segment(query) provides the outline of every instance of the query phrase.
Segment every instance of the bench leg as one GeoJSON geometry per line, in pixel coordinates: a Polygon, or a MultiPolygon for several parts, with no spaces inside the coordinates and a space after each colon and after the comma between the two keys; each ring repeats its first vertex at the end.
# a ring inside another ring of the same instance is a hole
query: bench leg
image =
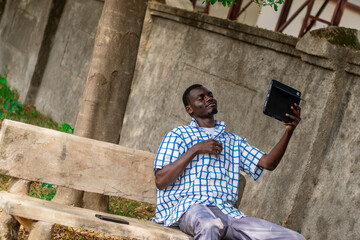
{"type": "Polygon", "coordinates": [[[0,239],[3,240],[14,240],[18,239],[18,232],[20,227],[20,223],[13,217],[3,212],[1,215],[0,220],[0,239]]]}
{"type": "Polygon", "coordinates": [[[50,240],[51,238],[54,224],[43,222],[38,222],[34,224],[32,229],[28,238],[28,240],[50,240]]]}
{"type": "Polygon", "coordinates": [[[57,192],[52,201],[63,204],[68,205],[76,206],[79,207],[83,205],[82,199],[83,197],[84,192],[82,191],[77,190],[64,187],[58,187],[58,188],[57,192]]]}
{"type": "Polygon", "coordinates": [[[96,193],[84,192],[83,202],[84,200],[83,208],[89,209],[102,212],[108,212],[109,198],[109,196],[104,195],[96,193]]]}
{"type": "Polygon", "coordinates": [[[108,212],[108,210],[109,196],[104,195],[96,193],[85,192],[64,187],[59,187],[57,192],[53,200],[54,201],[58,203],[69,205],[71,205],[81,207],[88,209],[104,212],[108,212]]]}
{"type": "MultiPolygon", "coordinates": [[[[82,205],[82,201],[83,193],[84,192],[64,187],[59,187],[55,196],[52,201],[59,203],[68,205],[77,206],[77,207],[82,205]]],[[[30,233],[28,240],[50,240],[51,238],[52,233],[54,225],[54,224],[42,222],[36,222],[38,223],[34,224],[30,233]]]]}
{"type": "MultiPolygon", "coordinates": [[[[17,239],[20,226],[20,224],[14,217],[3,212],[1,215],[0,220],[0,239],[3,240],[13,240],[17,239]]],[[[11,178],[9,186],[9,191],[13,193],[19,194],[23,194],[27,195],[29,191],[31,182],[26,180],[15,178],[11,178]]]]}

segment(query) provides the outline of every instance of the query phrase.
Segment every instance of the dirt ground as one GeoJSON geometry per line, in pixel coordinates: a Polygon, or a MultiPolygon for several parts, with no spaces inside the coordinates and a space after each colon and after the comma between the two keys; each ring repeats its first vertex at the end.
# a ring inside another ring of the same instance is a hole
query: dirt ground
{"type": "MultiPolygon", "coordinates": [[[[129,238],[116,237],[105,234],[100,234],[92,231],[88,231],[80,229],[73,228],[59,225],[55,225],[51,240],[52,239],[55,240],[65,240],[63,239],[70,240],[131,240],[133,239],[129,238]]],[[[25,231],[21,226],[21,228],[19,232],[18,240],[27,240],[28,238],[29,232],[25,231]]]]}

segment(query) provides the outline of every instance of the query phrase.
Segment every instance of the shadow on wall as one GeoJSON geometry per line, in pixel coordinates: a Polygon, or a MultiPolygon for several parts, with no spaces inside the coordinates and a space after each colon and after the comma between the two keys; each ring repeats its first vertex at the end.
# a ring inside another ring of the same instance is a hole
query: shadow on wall
{"type": "Polygon", "coordinates": [[[6,2],[6,0],[0,0],[0,21],[1,23],[1,19],[5,8],[6,2]]]}

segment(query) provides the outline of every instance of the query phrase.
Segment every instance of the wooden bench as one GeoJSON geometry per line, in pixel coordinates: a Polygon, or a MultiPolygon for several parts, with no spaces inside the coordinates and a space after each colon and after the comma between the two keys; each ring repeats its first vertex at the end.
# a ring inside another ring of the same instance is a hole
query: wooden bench
{"type": "MultiPolygon", "coordinates": [[[[134,200],[156,204],[156,188],[154,182],[153,166],[155,155],[151,153],[128,148],[118,145],[99,141],[9,120],[4,120],[2,126],[0,134],[0,174],[31,181],[37,181],[89,192],[121,197],[134,200]]],[[[54,202],[38,199],[24,195],[2,191],[0,195],[0,209],[6,213],[21,219],[28,219],[63,225],[118,236],[140,239],[193,239],[176,228],[162,226],[153,222],[120,216],[129,223],[129,225],[115,223],[98,219],[94,214],[101,214],[111,216],[115,215],[97,212],[92,210],[65,205],[54,202]]],[[[240,182],[238,206],[245,186],[245,180],[243,176],[240,182]]]]}

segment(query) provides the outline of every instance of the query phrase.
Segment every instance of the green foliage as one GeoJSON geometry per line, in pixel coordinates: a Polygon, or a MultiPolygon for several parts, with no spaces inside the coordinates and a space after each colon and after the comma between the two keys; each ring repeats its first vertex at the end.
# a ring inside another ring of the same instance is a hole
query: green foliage
{"type": "Polygon", "coordinates": [[[274,7],[274,10],[277,11],[278,9],[278,3],[279,5],[281,4],[285,1],[283,0],[253,0],[258,4],[259,4],[263,6],[269,6],[274,7]]]}
{"type": "Polygon", "coordinates": [[[16,112],[14,113],[20,113],[22,110],[22,104],[13,99],[9,97],[6,101],[5,105],[4,106],[4,110],[9,109],[10,113],[16,112]]]}
{"type": "Polygon", "coordinates": [[[66,123],[62,125],[61,130],[61,131],[69,133],[70,130],[72,134],[73,132],[74,134],[74,128],[72,128],[68,123],[67,125],[66,123]]]}
{"type": "Polygon", "coordinates": [[[0,84],[4,85],[6,82],[6,78],[0,76],[0,84]]]}
{"type": "Polygon", "coordinates": [[[42,127],[63,131],[69,133],[73,133],[74,129],[70,125],[66,123],[61,126],[50,118],[38,112],[33,105],[23,105],[19,100],[19,95],[17,91],[10,88],[7,83],[7,78],[9,70],[5,69],[0,75],[0,125],[3,119],[9,119],[23,122],[31,124],[42,127]]]}
{"type": "Polygon", "coordinates": [[[46,200],[50,201],[51,200],[52,200],[56,193],[57,189],[57,187],[50,184],[33,182],[30,188],[29,195],[30,196],[46,200]]]}
{"type": "MultiPolygon", "coordinates": [[[[252,0],[256,3],[263,6],[269,6],[274,7],[274,10],[277,11],[278,9],[278,5],[282,4],[285,1],[283,0],[252,0]]],[[[235,0],[203,0],[203,5],[205,2],[206,6],[208,4],[212,4],[212,5],[218,2],[221,2],[224,7],[226,7],[224,6],[230,7],[232,3],[236,4],[237,1],[235,0]]]]}

